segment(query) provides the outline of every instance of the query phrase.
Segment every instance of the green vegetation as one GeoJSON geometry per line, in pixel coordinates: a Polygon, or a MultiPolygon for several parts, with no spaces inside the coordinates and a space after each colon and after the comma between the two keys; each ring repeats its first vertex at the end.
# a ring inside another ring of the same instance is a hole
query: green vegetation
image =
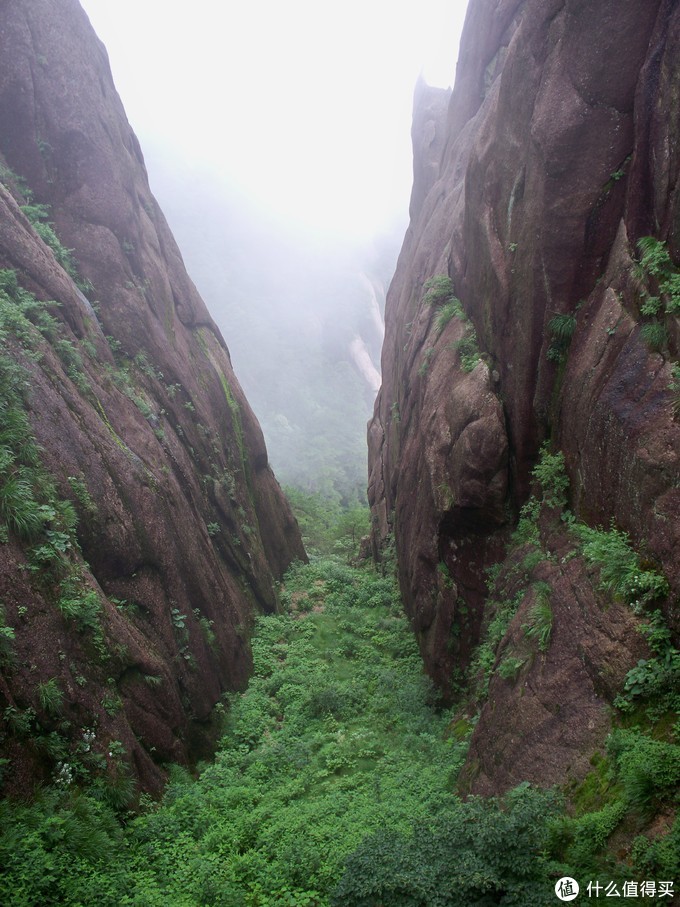
{"type": "Polygon", "coordinates": [[[661,312],[668,314],[680,314],[680,270],[674,265],[665,243],[651,236],[639,238],[637,245],[640,255],[638,277],[643,283],[641,312],[646,315],[656,315],[661,312]],[[652,295],[644,284],[652,283],[658,291],[658,295],[652,295]]]}
{"type": "Polygon", "coordinates": [[[548,324],[551,340],[547,353],[548,359],[558,362],[563,359],[572,339],[576,326],[576,315],[569,313],[561,313],[554,316],[548,324]]]}
{"type": "MultiPolygon", "coordinates": [[[[137,816],[122,813],[131,796],[131,783],[118,740],[108,743],[108,770],[88,788],[81,788],[82,768],[62,756],[53,783],[32,804],[0,803],[0,900],[17,907],[36,904],[164,905],[187,907],[419,907],[496,904],[550,903],[555,880],[563,875],[621,880],[647,873],[658,879],[678,878],[678,826],[654,839],[642,833],[659,808],[677,805],[680,776],[680,746],[633,726],[614,731],[605,755],[593,757],[593,772],[570,794],[575,810],[567,815],[561,794],[521,785],[501,799],[474,797],[462,802],[454,791],[474,720],[457,720],[437,706],[437,697],[422,670],[415,643],[391,580],[327,558],[290,569],[281,592],[284,613],[259,618],[253,643],[255,671],[247,692],[230,697],[223,738],[214,761],[195,778],[176,767],[161,804],[145,804],[137,816]],[[627,863],[619,863],[607,843],[623,823],[634,843],[627,863]]],[[[536,582],[530,626],[524,630],[544,650],[550,639],[549,587],[536,582]]],[[[502,638],[526,591],[522,588],[511,601],[500,602],[488,633],[489,652],[502,638]]],[[[527,659],[507,651],[496,670],[508,682],[516,681],[527,659]]],[[[50,680],[41,686],[41,705],[57,716],[62,706],[61,689],[50,680]]],[[[80,759],[87,760],[94,733],[86,732],[80,759]]],[[[184,632],[186,615],[174,614],[176,632],[184,632]]],[[[655,644],[662,653],[668,640],[660,631],[655,644]]],[[[490,587],[500,582],[499,570],[491,570],[490,587]]],[[[45,745],[58,748],[58,741],[45,738],[45,745]]]]}
{"type": "Polygon", "coordinates": [[[459,354],[461,368],[463,372],[468,373],[472,371],[480,360],[481,356],[478,345],[476,332],[470,321],[466,326],[466,331],[462,338],[456,342],[455,347],[459,354]]]}
{"type": "Polygon", "coordinates": [[[29,201],[32,197],[32,193],[24,177],[18,174],[10,168],[0,164],[0,182],[13,194],[15,194],[24,201],[29,201]]]}
{"type": "Polygon", "coordinates": [[[102,652],[104,642],[101,624],[101,604],[99,596],[95,590],[87,587],[82,573],[74,567],[69,572],[61,584],[57,606],[66,619],[73,622],[79,632],[84,633],[91,632],[98,647],[102,652]]]}
{"type": "MultiPolygon", "coordinates": [[[[63,495],[70,490],[82,514],[92,515],[97,510],[82,478],[71,476],[65,489],[60,490],[44,462],[29,419],[30,393],[36,365],[47,354],[48,344],[56,351],[73,379],[80,360],[74,345],[61,336],[63,328],[49,310],[55,303],[41,303],[19,285],[15,271],[0,270],[0,493],[0,544],[14,543],[22,547],[25,559],[20,568],[46,605],[53,608],[81,637],[80,641],[92,662],[103,663],[111,657],[105,643],[101,604],[98,593],[88,579],[76,535],[77,516],[74,504],[63,495]]],[[[62,717],[66,695],[63,679],[54,677],[35,684],[30,700],[19,707],[10,700],[3,711],[11,734],[28,740],[46,764],[55,766],[74,756],[78,747],[78,730],[62,717]]],[[[12,627],[0,626],[0,659],[9,670],[20,669],[22,664],[14,654],[26,626],[22,619],[29,607],[18,603],[12,627]]],[[[106,766],[78,761],[77,777],[102,775],[106,766]]],[[[74,681],[82,686],[88,681],[74,670],[74,681]]]]}
{"type": "MultiPolygon", "coordinates": [[[[423,303],[437,308],[437,313],[434,320],[437,337],[441,334],[448,323],[455,317],[461,320],[465,329],[463,336],[451,346],[459,353],[461,369],[467,373],[473,370],[481,358],[475,328],[465,312],[460,302],[455,295],[453,283],[448,275],[441,274],[428,279],[424,285],[423,303]]],[[[425,375],[429,367],[431,358],[434,354],[434,348],[430,347],[425,352],[418,373],[421,377],[425,375]]]]}
{"type": "Polygon", "coordinates": [[[642,325],[641,331],[641,335],[643,339],[652,351],[659,352],[667,345],[669,336],[666,326],[662,323],[658,321],[652,321],[642,325]]]}
{"type": "Polygon", "coordinates": [[[72,278],[77,282],[79,277],[73,255],[73,250],[65,248],[59,239],[54,229],[54,225],[49,222],[50,212],[50,206],[32,203],[23,205],[21,209],[31,223],[34,230],[52,251],[57,261],[72,278]]]}
{"type": "Polygon", "coordinates": [[[15,271],[0,270],[0,338],[8,351],[0,351],[0,541],[6,541],[11,532],[27,543],[36,543],[33,553],[34,563],[48,562],[63,553],[72,545],[75,514],[70,503],[59,499],[54,482],[41,463],[39,452],[27,415],[27,398],[30,385],[30,373],[27,367],[31,361],[39,357],[43,342],[42,331],[46,325],[52,330],[52,318],[45,311],[46,307],[18,285],[15,271]],[[9,353],[9,345],[12,341],[18,349],[18,355],[9,353]]]}
{"type": "Polygon", "coordinates": [[[551,886],[548,881],[551,866],[547,852],[550,839],[550,821],[557,811],[557,797],[522,785],[499,800],[473,797],[427,822],[418,822],[410,833],[403,834],[386,827],[366,840],[348,860],[346,871],[330,903],[335,907],[457,907],[464,905],[521,905],[548,903],[551,886]]]}
{"type": "Polygon", "coordinates": [[[38,685],[38,699],[40,706],[48,715],[57,716],[61,713],[63,706],[63,692],[60,688],[56,678],[51,679],[38,685]]]}
{"type": "MultiPolygon", "coordinates": [[[[488,583],[489,593],[494,596],[488,599],[486,606],[487,625],[484,635],[477,648],[468,673],[470,692],[476,702],[482,703],[487,699],[490,680],[495,668],[501,667],[497,664],[497,655],[498,649],[508,630],[510,624],[524,598],[525,590],[521,589],[514,596],[510,597],[503,585],[499,585],[496,577],[490,577],[488,583]]],[[[510,667],[506,666],[503,670],[506,674],[510,667]]]]}
{"type": "Polygon", "coordinates": [[[526,662],[526,658],[510,655],[506,655],[498,665],[497,670],[499,676],[506,680],[515,681],[526,662]]]}
{"type": "Polygon", "coordinates": [[[225,376],[220,372],[219,376],[227,404],[230,411],[233,431],[236,438],[240,457],[240,465],[244,478],[249,482],[248,460],[245,447],[245,443],[240,409],[239,405],[235,398],[227,380],[225,376]]]}
{"type": "Polygon", "coordinates": [[[459,808],[450,783],[464,756],[465,745],[446,736],[448,714],[434,711],[431,683],[424,677],[416,647],[390,580],[351,569],[333,560],[293,569],[287,577],[283,597],[289,613],[259,618],[254,644],[255,674],[246,693],[232,698],[224,738],[214,763],[196,780],[176,768],[162,804],[119,826],[99,787],[85,794],[62,774],[61,786],[44,793],[33,806],[3,803],[0,854],[4,869],[0,899],[11,904],[56,903],[243,905],[325,904],[345,874],[345,860],[368,838],[385,828],[407,840],[415,823],[427,824],[459,808]],[[100,843],[96,849],[87,845],[92,837],[100,843]]]}
{"type": "Polygon", "coordinates": [[[603,590],[615,597],[626,602],[639,613],[652,601],[665,597],[670,590],[665,578],[654,567],[644,567],[639,556],[632,547],[628,534],[617,529],[613,526],[607,531],[600,528],[594,528],[581,524],[574,524],[572,528],[582,543],[582,554],[584,558],[600,568],[600,585],[603,590]]]}
{"type": "Polygon", "coordinates": [[[464,313],[462,307],[457,299],[452,299],[440,306],[435,319],[435,323],[437,334],[441,334],[448,323],[455,317],[464,317],[464,313]]]}
{"type": "Polygon", "coordinates": [[[425,349],[421,362],[417,371],[418,376],[424,377],[429,369],[435,351],[434,347],[429,347],[425,349]]]}
{"type": "Polygon", "coordinates": [[[538,482],[541,488],[543,503],[550,507],[562,507],[566,505],[569,480],[566,474],[564,456],[561,451],[551,454],[549,445],[546,441],[541,447],[539,460],[532,473],[533,478],[538,482]]]}
{"type": "Polygon", "coordinates": [[[82,292],[86,293],[92,290],[91,284],[86,280],[81,279],[73,255],[73,250],[65,248],[55,231],[54,224],[49,221],[51,211],[50,206],[34,202],[32,192],[25,179],[8,168],[0,166],[0,180],[19,201],[21,209],[31,224],[34,231],[52,251],[57,261],[71,277],[82,292]]]}
{"type": "Polygon", "coordinates": [[[548,649],[552,632],[553,614],[550,602],[551,588],[547,583],[539,582],[534,585],[536,596],[535,603],[529,613],[529,623],[523,626],[527,638],[534,639],[538,642],[539,651],[544,652],[548,649]]]}
{"type": "Polygon", "coordinates": [[[615,701],[615,705],[623,712],[632,712],[638,703],[645,704],[644,713],[650,721],[657,721],[665,714],[680,714],[680,653],[673,644],[670,632],[659,609],[648,614],[648,621],[640,626],[640,631],[646,639],[653,655],[648,659],[640,659],[635,667],[627,673],[623,691],[615,701]]]}
{"type": "Polygon", "coordinates": [[[298,523],[306,550],[310,555],[324,555],[337,554],[349,559],[357,554],[360,541],[370,533],[370,513],[367,505],[359,503],[344,505],[335,497],[327,497],[318,493],[313,493],[286,486],[284,490],[298,523]]]}
{"type": "Polygon", "coordinates": [[[424,287],[425,293],[423,297],[423,302],[427,305],[440,307],[450,303],[457,303],[460,307],[460,302],[456,299],[453,282],[449,276],[445,274],[438,274],[426,280],[424,287]]]}
{"type": "Polygon", "coordinates": [[[598,569],[594,581],[603,594],[628,604],[637,613],[646,617],[639,627],[653,653],[629,671],[620,694],[615,699],[614,729],[606,743],[606,753],[592,756],[593,771],[580,784],[565,791],[573,808],[568,815],[559,810],[547,820],[550,830],[547,851],[562,874],[617,882],[620,891],[624,880],[646,877],[671,880],[679,877],[680,833],[676,816],[680,800],[680,693],[680,653],[674,646],[669,629],[655,604],[670,593],[666,579],[632,547],[629,535],[613,526],[608,530],[581,525],[566,509],[568,485],[562,454],[544,445],[533,475],[539,489],[523,507],[506,561],[489,570],[489,592],[485,630],[469,672],[467,709],[484,704],[494,671],[507,682],[515,682],[524,666],[526,649],[515,652],[503,643],[512,620],[531,588],[535,596],[523,626],[525,639],[537,641],[539,653],[549,652],[554,622],[550,586],[542,581],[531,583],[529,573],[543,560],[554,558],[544,541],[539,521],[562,519],[574,537],[575,548],[567,557],[581,557],[598,569]],[[663,815],[668,817],[666,828],[657,838],[651,828],[663,815]]]}
{"type": "Polygon", "coordinates": [[[680,314],[680,271],[673,262],[665,244],[651,235],[639,239],[637,244],[640,256],[636,271],[641,300],[640,305],[640,315],[654,319],[642,325],[641,336],[650,349],[656,352],[662,352],[668,346],[669,332],[663,320],[665,316],[676,316],[680,314]]]}
{"type": "Polygon", "coordinates": [[[12,644],[15,638],[15,629],[7,625],[4,609],[0,603],[0,667],[11,664],[13,659],[13,651],[12,644]]]}
{"type": "Polygon", "coordinates": [[[680,415],[680,364],[675,363],[672,367],[671,374],[671,381],[668,386],[668,388],[672,394],[672,402],[673,412],[676,417],[680,415]]]}

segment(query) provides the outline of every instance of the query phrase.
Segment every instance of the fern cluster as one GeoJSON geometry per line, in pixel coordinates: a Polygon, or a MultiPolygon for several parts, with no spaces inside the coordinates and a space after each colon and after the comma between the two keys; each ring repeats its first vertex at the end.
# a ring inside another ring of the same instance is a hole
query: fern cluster
{"type": "Polygon", "coordinates": [[[647,236],[639,239],[637,244],[640,255],[638,276],[647,283],[652,277],[658,288],[659,296],[651,295],[647,289],[643,289],[644,302],[641,309],[644,315],[655,315],[663,311],[667,314],[680,314],[680,272],[673,262],[667,248],[666,244],[651,236],[647,236]]]}
{"type": "Polygon", "coordinates": [[[576,326],[576,316],[571,313],[561,313],[554,316],[547,325],[551,336],[551,341],[547,353],[547,358],[553,361],[559,362],[563,359],[572,339],[576,326]]]}
{"type": "Polygon", "coordinates": [[[680,314],[680,272],[673,262],[665,244],[651,235],[639,239],[637,244],[640,255],[640,259],[636,270],[642,299],[640,310],[642,315],[654,319],[641,327],[641,337],[653,351],[660,352],[667,346],[669,339],[668,330],[662,319],[666,316],[676,316],[680,314]]]}

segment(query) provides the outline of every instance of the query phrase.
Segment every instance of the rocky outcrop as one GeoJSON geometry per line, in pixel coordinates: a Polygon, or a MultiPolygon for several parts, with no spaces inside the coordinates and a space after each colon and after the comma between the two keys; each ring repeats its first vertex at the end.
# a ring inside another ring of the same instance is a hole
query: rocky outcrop
{"type": "MultiPolygon", "coordinates": [[[[678,310],[667,298],[655,315],[643,310],[646,288],[654,296],[654,278],[641,272],[637,241],[652,234],[679,260],[677,83],[673,82],[673,62],[680,49],[680,10],[668,0],[584,3],[573,0],[479,0],[471,3],[463,35],[456,85],[448,106],[445,141],[434,175],[423,136],[414,138],[416,180],[409,227],[387,302],[382,387],[369,430],[369,495],[373,513],[375,555],[394,537],[402,589],[428,670],[447,694],[478,639],[485,599],[484,568],[499,559],[519,508],[527,498],[540,444],[547,438],[565,453],[575,514],[593,525],[617,523],[667,576],[673,592],[664,606],[667,619],[679,631],[680,553],[680,431],[673,402],[672,368],[678,357],[678,310]],[[465,314],[443,325],[436,305],[427,305],[425,282],[437,274],[450,276],[465,314]],[[479,358],[471,372],[460,367],[475,338],[465,319],[474,327],[479,358]],[[568,337],[556,338],[555,317],[560,315],[568,337]]],[[[547,771],[501,771],[499,720],[511,721],[516,764],[530,749],[536,714],[521,706],[518,689],[484,712],[475,736],[484,735],[485,780],[476,788],[488,792],[524,778],[554,780],[575,761],[556,721],[544,731],[547,771]]],[[[571,686],[574,698],[594,696],[597,718],[577,736],[581,754],[601,739],[608,693],[583,681],[571,686]]],[[[558,703],[560,683],[575,673],[565,666],[552,690],[536,665],[530,680],[548,711],[558,703]]],[[[629,667],[636,648],[620,622],[612,643],[629,667]]],[[[596,630],[588,617],[573,630],[582,641],[596,630]]],[[[417,106],[413,122],[428,120],[417,106]]],[[[605,656],[592,651],[595,669],[605,656]]]]}
{"type": "Polygon", "coordinates": [[[52,324],[27,312],[38,328],[8,329],[2,336],[40,452],[40,466],[23,466],[19,452],[4,477],[48,475],[53,483],[25,491],[43,511],[42,524],[29,532],[10,519],[0,549],[0,598],[6,631],[0,704],[7,722],[1,746],[10,763],[4,779],[11,790],[56,771],[100,774],[110,787],[132,772],[149,789],[160,785],[163,764],[197,758],[210,744],[215,706],[224,693],[244,686],[250,669],[249,633],[254,614],[277,608],[276,582],[292,559],[305,558],[297,526],[269,466],[262,434],[233,373],[227,347],[186,272],[179,251],[149,188],[143,158],[113,85],[106,54],[76,0],[38,0],[34,3],[2,3],[0,38],[0,146],[4,187],[0,189],[0,267],[15,272],[19,286],[45,302],[52,324]],[[48,221],[76,264],[71,276],[63,266],[64,249],[44,240],[48,221]],[[71,500],[79,518],[74,531],[68,525],[60,500],[71,500]]]}

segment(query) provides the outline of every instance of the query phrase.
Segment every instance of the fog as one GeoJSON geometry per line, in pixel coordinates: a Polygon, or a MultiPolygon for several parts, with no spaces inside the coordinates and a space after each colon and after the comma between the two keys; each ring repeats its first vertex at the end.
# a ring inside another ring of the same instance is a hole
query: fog
{"type": "Polygon", "coordinates": [[[384,296],[406,226],[412,175],[410,133],[413,90],[421,73],[429,84],[447,87],[454,79],[458,44],[466,3],[453,0],[420,0],[395,4],[380,0],[348,0],[338,5],[304,0],[221,3],[197,0],[190,4],[152,0],[80,0],[109,53],[114,80],[143,149],[152,187],[177,239],[189,271],[229,344],[236,372],[263,427],[273,467],[281,481],[350,500],[365,493],[365,427],[377,388],[384,296]]]}

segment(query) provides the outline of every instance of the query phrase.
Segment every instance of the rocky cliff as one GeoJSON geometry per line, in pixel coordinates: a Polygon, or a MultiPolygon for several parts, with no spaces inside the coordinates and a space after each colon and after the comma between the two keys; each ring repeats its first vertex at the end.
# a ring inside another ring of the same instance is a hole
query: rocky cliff
{"type": "Polygon", "coordinates": [[[197,758],[210,743],[216,706],[225,692],[244,686],[250,669],[249,632],[254,614],[276,608],[275,582],[292,559],[304,557],[298,529],[269,466],[262,434],[233,373],[227,347],[186,272],[178,249],[149,188],[143,157],[114,88],[105,51],[76,0],[0,3],[0,254],[1,424],[0,577],[3,735],[0,745],[7,789],[24,789],[32,779],[90,774],[125,800],[136,775],[148,789],[159,786],[163,764],[197,758]]]}
{"type": "Polygon", "coordinates": [[[639,562],[665,574],[672,591],[656,601],[677,633],[680,584],[680,440],[678,385],[680,218],[677,80],[674,68],[680,52],[680,9],[671,0],[600,0],[471,0],[461,46],[456,85],[447,104],[424,85],[417,90],[414,120],[415,181],[409,227],[388,297],[381,389],[369,431],[369,487],[376,557],[395,539],[401,586],[428,671],[450,698],[463,677],[499,605],[488,599],[488,567],[498,563],[505,596],[517,600],[517,574],[524,578],[518,611],[494,651],[495,669],[473,738],[467,773],[470,789],[488,793],[527,779],[547,784],[584,773],[589,753],[603,740],[610,721],[608,705],[644,648],[632,609],[604,594],[598,575],[553,506],[533,507],[538,555],[527,559],[511,535],[533,490],[541,446],[563,456],[570,485],[569,506],[577,523],[614,529],[640,553],[639,562]],[[537,595],[548,588],[552,622],[549,648],[539,656],[521,650],[537,595]],[[497,670],[507,653],[518,650],[515,675],[497,670]]]}

